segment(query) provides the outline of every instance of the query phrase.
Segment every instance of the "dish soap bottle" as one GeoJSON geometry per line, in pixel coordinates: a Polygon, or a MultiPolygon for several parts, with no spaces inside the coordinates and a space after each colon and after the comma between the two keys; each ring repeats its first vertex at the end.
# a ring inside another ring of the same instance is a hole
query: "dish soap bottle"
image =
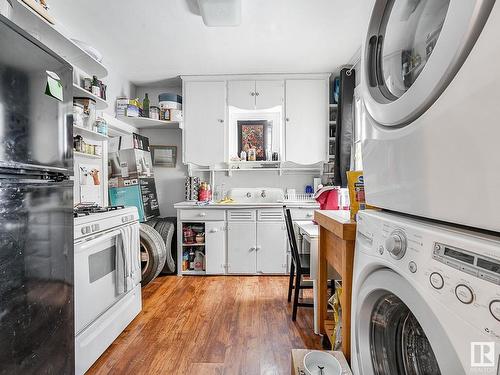
{"type": "Polygon", "coordinates": [[[145,93],[145,97],[143,101],[143,117],[149,118],[150,116],[150,101],[148,95],[148,93],[145,93]]]}

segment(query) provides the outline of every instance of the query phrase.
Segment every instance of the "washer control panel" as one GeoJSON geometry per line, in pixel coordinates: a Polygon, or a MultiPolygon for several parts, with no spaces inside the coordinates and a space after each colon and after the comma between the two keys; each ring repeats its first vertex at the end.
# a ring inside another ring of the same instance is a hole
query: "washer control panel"
{"type": "Polygon", "coordinates": [[[424,221],[390,213],[364,211],[358,215],[358,222],[356,242],[356,257],[365,261],[377,262],[399,273],[420,290],[433,304],[447,308],[463,320],[494,340],[500,340],[500,237],[465,230],[461,231],[456,228],[438,224],[434,225],[424,221]]]}
{"type": "Polygon", "coordinates": [[[456,269],[476,277],[480,278],[498,285],[500,285],[500,261],[488,258],[467,250],[462,249],[452,246],[437,242],[435,242],[433,248],[433,258],[438,261],[456,269]]]}

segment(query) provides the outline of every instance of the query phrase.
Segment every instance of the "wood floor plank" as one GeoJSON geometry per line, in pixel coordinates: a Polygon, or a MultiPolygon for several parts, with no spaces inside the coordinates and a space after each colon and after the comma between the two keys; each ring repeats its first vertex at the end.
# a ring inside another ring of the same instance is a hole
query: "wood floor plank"
{"type": "Polygon", "coordinates": [[[91,368],[88,375],[123,374],[257,375],[290,374],[290,350],[296,348],[321,349],[321,339],[312,332],[312,308],[300,308],[296,322],[291,322],[291,307],[286,300],[288,278],[277,276],[247,276],[182,277],[169,276],[158,278],[143,289],[143,310],[91,368]]]}

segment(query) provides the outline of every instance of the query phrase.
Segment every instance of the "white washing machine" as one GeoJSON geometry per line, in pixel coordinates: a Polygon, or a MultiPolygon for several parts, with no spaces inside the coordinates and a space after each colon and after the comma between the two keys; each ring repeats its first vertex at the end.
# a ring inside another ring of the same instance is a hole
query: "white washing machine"
{"type": "Polygon", "coordinates": [[[369,0],[374,4],[362,49],[361,93],[365,107],[362,140],[363,162],[367,202],[378,207],[428,218],[500,232],[500,146],[500,3],[490,0],[369,0]]]}
{"type": "Polygon", "coordinates": [[[354,268],[352,301],[351,366],[355,375],[436,375],[500,374],[500,238],[411,218],[406,216],[373,211],[364,211],[359,214],[354,268]]]}

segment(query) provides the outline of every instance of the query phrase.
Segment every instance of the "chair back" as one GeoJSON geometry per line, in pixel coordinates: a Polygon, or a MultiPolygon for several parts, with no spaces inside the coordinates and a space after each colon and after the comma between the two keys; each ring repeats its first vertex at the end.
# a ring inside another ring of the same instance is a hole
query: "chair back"
{"type": "Polygon", "coordinates": [[[289,243],[291,249],[292,259],[298,269],[301,268],[300,260],[297,243],[292,219],[290,209],[284,206],[284,214],[287,231],[289,243]]]}

